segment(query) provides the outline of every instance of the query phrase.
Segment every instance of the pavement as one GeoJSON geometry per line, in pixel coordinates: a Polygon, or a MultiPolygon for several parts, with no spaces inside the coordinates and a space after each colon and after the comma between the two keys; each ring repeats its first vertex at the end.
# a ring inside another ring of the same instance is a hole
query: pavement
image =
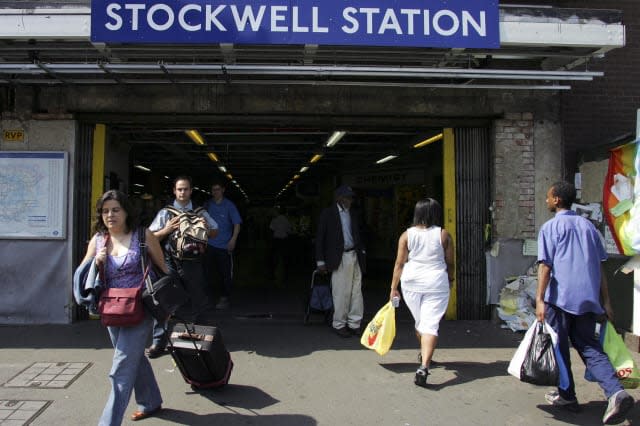
{"type": "MultiPolygon", "coordinates": [[[[573,365],[582,412],[572,413],[545,404],[544,393],[551,388],[523,384],[507,373],[507,366],[522,336],[491,321],[443,321],[429,381],[429,388],[419,388],[412,383],[417,363],[418,346],[413,334],[411,317],[404,305],[397,310],[397,334],[391,351],[383,357],[361,346],[358,337],[343,338],[336,335],[318,314],[312,316],[310,325],[303,325],[304,304],[299,296],[284,289],[267,293],[255,292],[237,297],[230,309],[211,313],[207,321],[219,326],[235,365],[229,385],[215,390],[195,391],[185,383],[169,355],[151,361],[164,398],[163,409],[158,415],[135,423],[139,425],[254,425],[258,426],[379,425],[600,425],[606,402],[598,385],[583,380],[584,368],[575,352],[573,365]]],[[[94,319],[68,325],[0,326],[0,426],[27,425],[91,425],[97,423],[109,391],[108,373],[113,352],[105,329],[94,319]],[[33,376],[39,374],[39,383],[33,383],[33,376]]],[[[365,321],[369,321],[384,300],[384,294],[365,294],[365,321]]],[[[636,403],[624,424],[640,424],[640,403],[636,403]]],[[[640,400],[640,389],[628,391],[636,400],[640,400]]],[[[137,408],[131,402],[127,416],[137,408]]],[[[124,424],[135,424],[126,418],[124,424]]]]}

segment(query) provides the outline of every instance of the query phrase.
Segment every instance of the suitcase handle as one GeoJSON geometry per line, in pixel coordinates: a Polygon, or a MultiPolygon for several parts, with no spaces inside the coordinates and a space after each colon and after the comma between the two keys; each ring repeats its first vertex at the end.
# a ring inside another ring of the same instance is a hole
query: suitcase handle
{"type": "Polygon", "coordinates": [[[203,335],[194,333],[191,333],[187,331],[184,332],[179,334],[178,338],[185,340],[195,340],[199,341],[204,340],[204,339],[203,335]]]}
{"type": "Polygon", "coordinates": [[[209,341],[209,342],[213,341],[214,336],[206,334],[200,334],[192,333],[188,331],[184,331],[184,332],[177,334],[179,333],[174,333],[173,336],[178,338],[182,340],[197,341],[209,341]]]}

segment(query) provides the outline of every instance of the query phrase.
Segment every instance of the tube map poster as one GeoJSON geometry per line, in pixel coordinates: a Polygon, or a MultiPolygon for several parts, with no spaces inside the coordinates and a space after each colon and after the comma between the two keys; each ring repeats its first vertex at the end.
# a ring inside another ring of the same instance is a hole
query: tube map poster
{"type": "Polygon", "coordinates": [[[61,239],[66,237],[66,233],[67,165],[67,154],[63,152],[0,152],[0,238],[9,239],[29,238],[36,239],[61,239]]]}

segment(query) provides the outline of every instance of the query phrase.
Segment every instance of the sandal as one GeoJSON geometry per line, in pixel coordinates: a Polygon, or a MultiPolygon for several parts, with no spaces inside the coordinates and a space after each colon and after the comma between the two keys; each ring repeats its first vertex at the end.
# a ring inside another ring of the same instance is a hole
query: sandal
{"type": "Polygon", "coordinates": [[[131,419],[132,421],[136,421],[144,419],[150,417],[159,412],[162,408],[161,406],[147,412],[140,411],[136,411],[132,414],[131,419]]]}

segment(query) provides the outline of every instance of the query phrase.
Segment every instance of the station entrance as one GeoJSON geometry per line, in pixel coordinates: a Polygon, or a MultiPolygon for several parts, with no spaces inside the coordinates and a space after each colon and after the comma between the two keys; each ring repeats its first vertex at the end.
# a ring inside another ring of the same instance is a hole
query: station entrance
{"type": "MultiPolygon", "coordinates": [[[[207,124],[202,117],[157,117],[149,121],[141,117],[108,117],[101,123],[87,123],[82,126],[84,155],[78,156],[79,193],[87,214],[78,216],[78,227],[88,231],[78,234],[76,247],[84,247],[90,231],[91,203],[104,189],[121,189],[130,195],[140,214],[142,223],[148,225],[158,210],[173,201],[172,184],[176,176],[187,175],[193,178],[193,202],[199,206],[211,197],[211,181],[221,180],[227,184],[225,196],[237,205],[243,220],[234,259],[234,287],[241,292],[266,301],[284,291],[293,291],[303,296],[314,268],[314,239],[318,214],[333,201],[333,190],[340,184],[349,184],[356,191],[356,207],[361,217],[367,250],[367,271],[362,282],[371,291],[386,292],[390,281],[399,236],[411,223],[415,202],[424,197],[434,197],[445,207],[445,226],[455,237],[458,254],[456,294],[464,296],[464,304],[453,296],[447,318],[485,317],[484,250],[489,237],[490,169],[488,127],[475,128],[404,125],[375,124],[375,117],[343,117],[338,125],[335,121],[294,117],[266,120],[256,117],[244,117],[244,124],[236,117],[207,124]],[[284,212],[292,226],[286,258],[273,258],[271,222],[277,211],[284,212]],[[95,181],[97,168],[103,181],[95,181]]],[[[84,254],[81,248],[76,254],[79,258],[84,254]]]]}

